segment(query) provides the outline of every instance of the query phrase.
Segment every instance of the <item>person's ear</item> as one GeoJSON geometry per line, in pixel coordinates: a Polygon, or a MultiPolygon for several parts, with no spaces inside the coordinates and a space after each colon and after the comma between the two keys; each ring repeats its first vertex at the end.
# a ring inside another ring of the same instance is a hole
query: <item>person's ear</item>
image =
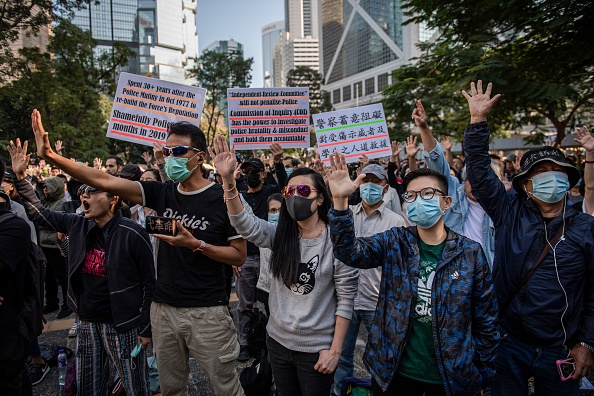
{"type": "Polygon", "coordinates": [[[444,207],[442,208],[444,211],[449,209],[452,203],[452,197],[448,196],[444,196],[443,200],[444,202],[444,207]]]}
{"type": "Polygon", "coordinates": [[[110,206],[110,210],[113,214],[115,211],[115,209],[119,200],[119,196],[114,195],[112,198],[111,204],[110,206]]]}

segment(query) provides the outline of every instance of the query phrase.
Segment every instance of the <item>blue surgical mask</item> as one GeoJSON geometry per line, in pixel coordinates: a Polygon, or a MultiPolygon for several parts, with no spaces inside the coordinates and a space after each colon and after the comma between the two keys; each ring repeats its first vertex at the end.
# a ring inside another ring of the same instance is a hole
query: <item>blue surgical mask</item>
{"type": "Polygon", "coordinates": [[[547,203],[555,203],[562,200],[570,187],[567,174],[563,172],[553,171],[549,171],[537,175],[531,178],[533,187],[532,195],[533,195],[540,200],[547,203]]]}
{"type": "Polygon", "coordinates": [[[268,213],[268,222],[277,224],[280,216],[280,213],[276,212],[278,213],[268,213]]]}
{"type": "Polygon", "coordinates": [[[444,214],[444,212],[440,207],[440,196],[435,195],[434,197],[428,200],[424,200],[418,195],[415,201],[408,203],[406,210],[408,219],[419,227],[425,229],[429,228],[436,224],[444,214]]]}
{"type": "Polygon", "coordinates": [[[293,168],[291,167],[287,168],[285,168],[285,172],[286,172],[288,178],[292,173],[293,171],[293,168]]]}
{"type": "Polygon", "coordinates": [[[373,205],[379,202],[382,198],[383,194],[384,186],[378,185],[370,182],[360,185],[360,195],[363,201],[369,205],[373,205]]]}
{"type": "Polygon", "coordinates": [[[186,158],[181,158],[170,156],[166,158],[164,168],[167,175],[172,181],[177,182],[182,182],[189,178],[192,173],[198,166],[198,165],[191,170],[187,169],[187,163],[192,159],[196,157],[199,153],[198,152],[195,156],[190,159],[186,158]]]}

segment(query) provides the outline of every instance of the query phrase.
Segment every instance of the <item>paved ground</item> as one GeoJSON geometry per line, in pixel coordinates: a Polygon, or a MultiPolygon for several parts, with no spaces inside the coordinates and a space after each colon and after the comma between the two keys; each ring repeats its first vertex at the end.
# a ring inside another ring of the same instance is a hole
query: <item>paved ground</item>
{"type": "MultiPolygon", "coordinates": [[[[53,345],[66,346],[74,351],[76,350],[75,338],[67,338],[72,316],[68,322],[54,320],[58,312],[47,315],[51,327],[55,328],[68,326],[68,329],[49,331],[44,333],[39,339],[39,344],[49,344],[53,345]]],[[[188,384],[189,396],[214,396],[213,392],[208,379],[195,360],[192,357],[190,360],[191,372],[188,384]]],[[[33,394],[40,396],[56,396],[61,394],[58,384],[58,377],[57,368],[52,368],[42,383],[33,387],[33,394]]],[[[361,358],[367,338],[366,330],[362,328],[357,344],[355,368],[355,375],[359,377],[367,377],[369,376],[362,363],[361,358]]],[[[252,360],[245,363],[237,363],[238,374],[245,367],[251,365],[252,360]]],[[[231,310],[235,320],[236,314],[237,302],[231,302],[231,310]]]]}

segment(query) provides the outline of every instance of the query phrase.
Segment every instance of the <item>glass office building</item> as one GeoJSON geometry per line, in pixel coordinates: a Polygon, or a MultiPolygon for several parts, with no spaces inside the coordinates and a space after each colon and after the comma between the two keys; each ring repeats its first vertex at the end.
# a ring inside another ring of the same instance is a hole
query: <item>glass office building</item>
{"type": "Polygon", "coordinates": [[[263,65],[263,74],[264,88],[274,87],[274,54],[275,46],[279,41],[284,30],[285,22],[283,21],[278,21],[267,25],[262,28],[262,43],[263,65]]]}

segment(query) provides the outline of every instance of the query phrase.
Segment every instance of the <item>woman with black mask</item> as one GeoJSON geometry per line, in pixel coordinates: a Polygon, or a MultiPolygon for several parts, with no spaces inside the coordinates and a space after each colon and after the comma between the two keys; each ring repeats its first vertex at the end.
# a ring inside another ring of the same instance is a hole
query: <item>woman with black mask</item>
{"type": "Polygon", "coordinates": [[[311,169],[303,168],[292,173],[283,192],[283,198],[278,225],[263,220],[245,210],[233,177],[236,162],[234,150],[230,150],[224,138],[218,135],[214,143],[215,153],[209,149],[212,158],[223,179],[223,187],[231,223],[242,236],[259,247],[272,249],[270,268],[271,272],[269,301],[270,317],[267,328],[267,343],[273,374],[279,395],[328,395],[333,381],[333,374],[338,362],[353,309],[353,301],[357,288],[357,272],[334,259],[328,226],[328,212],[332,203],[322,177],[311,169]]]}

